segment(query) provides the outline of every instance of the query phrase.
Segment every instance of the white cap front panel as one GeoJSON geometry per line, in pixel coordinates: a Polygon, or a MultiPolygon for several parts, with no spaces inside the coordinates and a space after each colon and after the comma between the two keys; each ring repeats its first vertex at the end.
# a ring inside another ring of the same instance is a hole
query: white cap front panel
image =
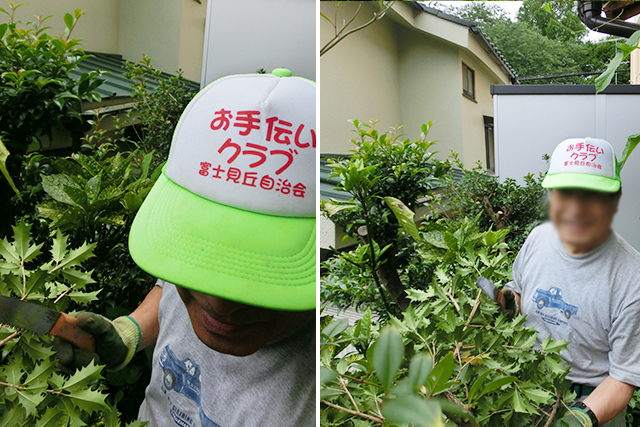
{"type": "Polygon", "coordinates": [[[615,156],[611,145],[606,141],[601,139],[587,138],[574,138],[565,140],[558,145],[554,151],[550,161],[549,174],[564,173],[582,173],[605,176],[612,178],[616,178],[615,167],[615,156]]]}
{"type": "Polygon", "coordinates": [[[231,76],[213,82],[198,94],[183,113],[175,132],[166,169],[167,177],[184,188],[207,199],[245,210],[282,216],[315,217],[316,151],[315,83],[301,78],[256,74],[231,76]]]}

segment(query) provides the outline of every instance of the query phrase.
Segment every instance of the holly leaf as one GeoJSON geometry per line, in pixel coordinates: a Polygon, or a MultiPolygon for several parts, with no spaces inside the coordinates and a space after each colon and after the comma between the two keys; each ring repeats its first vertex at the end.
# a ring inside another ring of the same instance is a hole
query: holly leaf
{"type": "Polygon", "coordinates": [[[103,378],[100,374],[104,366],[102,365],[96,365],[93,359],[88,365],[78,370],[66,381],[64,383],[61,388],[67,391],[72,392],[77,391],[82,388],[86,388],[89,382],[94,380],[103,378]]]}
{"type": "Polygon", "coordinates": [[[103,289],[98,289],[97,291],[89,292],[85,292],[77,290],[69,292],[67,295],[70,299],[76,302],[85,304],[94,301],[98,300],[97,294],[103,289]]]}
{"type": "Polygon", "coordinates": [[[549,335],[541,344],[541,351],[549,353],[554,353],[554,354],[567,349],[569,342],[563,339],[556,341],[551,340],[549,335]]]}
{"type": "Polygon", "coordinates": [[[561,375],[567,372],[569,368],[562,366],[560,362],[554,359],[554,357],[548,355],[544,357],[545,363],[550,372],[556,375],[561,375]]]}
{"type": "Polygon", "coordinates": [[[67,236],[63,235],[59,228],[56,232],[55,238],[53,239],[51,252],[53,259],[56,263],[60,263],[67,253],[67,236]]]}
{"type": "Polygon", "coordinates": [[[3,407],[0,417],[0,427],[14,427],[17,425],[22,425],[26,416],[24,408],[18,405],[14,405],[9,409],[7,411],[7,407],[3,407]]]}
{"type": "Polygon", "coordinates": [[[83,245],[76,249],[71,250],[67,256],[59,263],[60,268],[78,266],[84,261],[89,258],[93,256],[93,250],[97,243],[87,244],[86,241],[83,245]]]}
{"type": "Polygon", "coordinates": [[[14,246],[10,244],[6,238],[5,238],[0,241],[0,253],[6,261],[10,263],[20,265],[20,259],[17,252],[15,251],[14,246]]]}
{"type": "Polygon", "coordinates": [[[74,268],[70,268],[62,271],[62,276],[66,279],[72,284],[74,288],[79,289],[83,289],[86,285],[91,283],[95,283],[95,280],[92,279],[91,274],[93,270],[90,272],[84,272],[80,270],[74,268]]]}
{"type": "Polygon", "coordinates": [[[45,397],[43,389],[39,388],[33,392],[28,389],[22,390],[17,390],[18,396],[18,404],[22,406],[25,409],[27,417],[38,414],[37,407],[44,399],[45,397]]]}
{"type": "Polygon", "coordinates": [[[144,421],[136,420],[126,424],[126,427],[143,427],[147,425],[148,423],[148,421],[144,421]]]}
{"type": "Polygon", "coordinates": [[[36,424],[40,427],[58,427],[61,425],[60,421],[62,417],[62,413],[58,410],[51,407],[47,407],[44,413],[40,418],[36,424]]]}
{"type": "Polygon", "coordinates": [[[545,404],[553,398],[553,394],[545,390],[537,388],[527,388],[521,387],[523,393],[529,400],[534,402],[538,404],[545,404]]]}
{"type": "Polygon", "coordinates": [[[86,388],[81,388],[65,396],[69,399],[74,406],[81,410],[89,412],[102,411],[108,411],[109,407],[105,401],[107,395],[97,390],[93,390],[86,388]]]}
{"type": "Polygon", "coordinates": [[[24,259],[26,254],[29,247],[30,235],[30,230],[31,226],[24,221],[20,221],[17,226],[12,226],[13,231],[14,235],[14,240],[13,245],[17,254],[21,258],[19,259],[24,259]]]}
{"type": "Polygon", "coordinates": [[[482,391],[478,397],[478,399],[484,395],[491,392],[496,390],[506,385],[517,381],[517,378],[514,376],[510,376],[506,377],[500,378],[491,382],[484,387],[482,391]]]}
{"type": "Polygon", "coordinates": [[[46,281],[47,281],[48,277],[47,271],[41,269],[37,269],[32,271],[26,283],[26,290],[25,294],[28,295],[35,290],[41,290],[46,281]]]}
{"type": "Polygon", "coordinates": [[[23,350],[35,361],[40,360],[46,360],[55,353],[49,345],[45,345],[41,338],[32,336],[24,335],[21,340],[23,350]]]}
{"type": "Polygon", "coordinates": [[[110,410],[104,412],[104,421],[105,427],[120,427],[121,425],[119,418],[120,414],[117,409],[116,405],[108,403],[110,410]]]}
{"type": "Polygon", "coordinates": [[[36,364],[33,370],[28,375],[24,382],[24,386],[34,387],[47,386],[47,381],[51,373],[55,371],[55,365],[52,363],[42,361],[44,362],[36,364]]]}
{"type": "Polygon", "coordinates": [[[528,401],[525,397],[520,394],[518,390],[515,390],[513,394],[512,403],[513,403],[514,411],[518,413],[536,413],[535,409],[528,401]]]}

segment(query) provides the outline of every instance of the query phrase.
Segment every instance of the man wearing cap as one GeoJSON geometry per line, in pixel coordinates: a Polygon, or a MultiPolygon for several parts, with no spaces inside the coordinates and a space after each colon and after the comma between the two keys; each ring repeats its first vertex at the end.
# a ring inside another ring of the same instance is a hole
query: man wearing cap
{"type": "Polygon", "coordinates": [[[152,376],[138,417],[154,426],[306,426],[315,424],[315,170],[315,83],[292,75],[288,70],[276,69],[272,74],[236,75],[219,79],[202,90],[187,107],[176,128],[167,165],[136,216],[130,234],[130,253],[139,266],[160,279],[135,312],[111,322],[93,313],[78,314],[78,324],[96,337],[97,356],[68,348],[58,351],[63,363],[77,366],[93,356],[113,370],[125,366],[136,351],[155,343],[152,376]]]}
{"type": "Polygon", "coordinates": [[[589,138],[576,138],[563,141],[554,149],[549,170],[542,185],[550,190],[549,201],[550,222],[539,226],[533,230],[520,251],[513,266],[513,280],[506,287],[523,314],[527,315],[527,324],[538,330],[538,343],[550,335],[553,340],[569,340],[568,349],[560,353],[571,368],[567,378],[572,381],[578,400],[568,412],[557,425],[586,426],[626,426],[625,409],[636,387],[640,385],[640,339],[636,333],[640,328],[640,254],[610,228],[621,196],[620,172],[613,148],[607,141],[589,138]]]}

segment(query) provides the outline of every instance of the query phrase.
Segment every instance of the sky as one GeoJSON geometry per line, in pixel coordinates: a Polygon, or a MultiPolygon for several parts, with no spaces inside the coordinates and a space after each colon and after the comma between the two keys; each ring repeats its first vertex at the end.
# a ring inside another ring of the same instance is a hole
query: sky
{"type": "MultiPolygon", "coordinates": [[[[488,1],[484,3],[495,4],[500,7],[508,13],[512,20],[516,20],[517,13],[523,1],[488,1]]],[[[426,4],[431,3],[437,3],[446,6],[460,7],[463,5],[472,2],[464,1],[439,1],[435,2],[422,2],[426,4]]],[[[596,41],[603,39],[608,35],[589,30],[587,37],[587,39],[595,42],[596,41]]]]}

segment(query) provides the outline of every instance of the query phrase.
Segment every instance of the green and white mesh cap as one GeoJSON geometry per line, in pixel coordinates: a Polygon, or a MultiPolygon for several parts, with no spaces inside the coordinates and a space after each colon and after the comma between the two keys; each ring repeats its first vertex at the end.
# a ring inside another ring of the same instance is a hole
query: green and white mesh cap
{"type": "Polygon", "coordinates": [[[551,157],[549,170],[541,185],[545,188],[574,188],[590,190],[600,192],[614,193],[618,191],[621,185],[619,168],[613,147],[606,140],[591,138],[572,138],[563,141],[556,147],[551,157]]]}
{"type": "Polygon", "coordinates": [[[291,75],[287,69],[277,69],[271,74],[232,75],[212,82],[195,97],[184,111],[175,130],[166,167],[138,212],[131,228],[129,245],[132,257],[139,266],[154,276],[192,290],[251,305],[282,310],[307,310],[316,307],[315,277],[316,267],[315,249],[316,91],[314,82],[291,75]]]}

